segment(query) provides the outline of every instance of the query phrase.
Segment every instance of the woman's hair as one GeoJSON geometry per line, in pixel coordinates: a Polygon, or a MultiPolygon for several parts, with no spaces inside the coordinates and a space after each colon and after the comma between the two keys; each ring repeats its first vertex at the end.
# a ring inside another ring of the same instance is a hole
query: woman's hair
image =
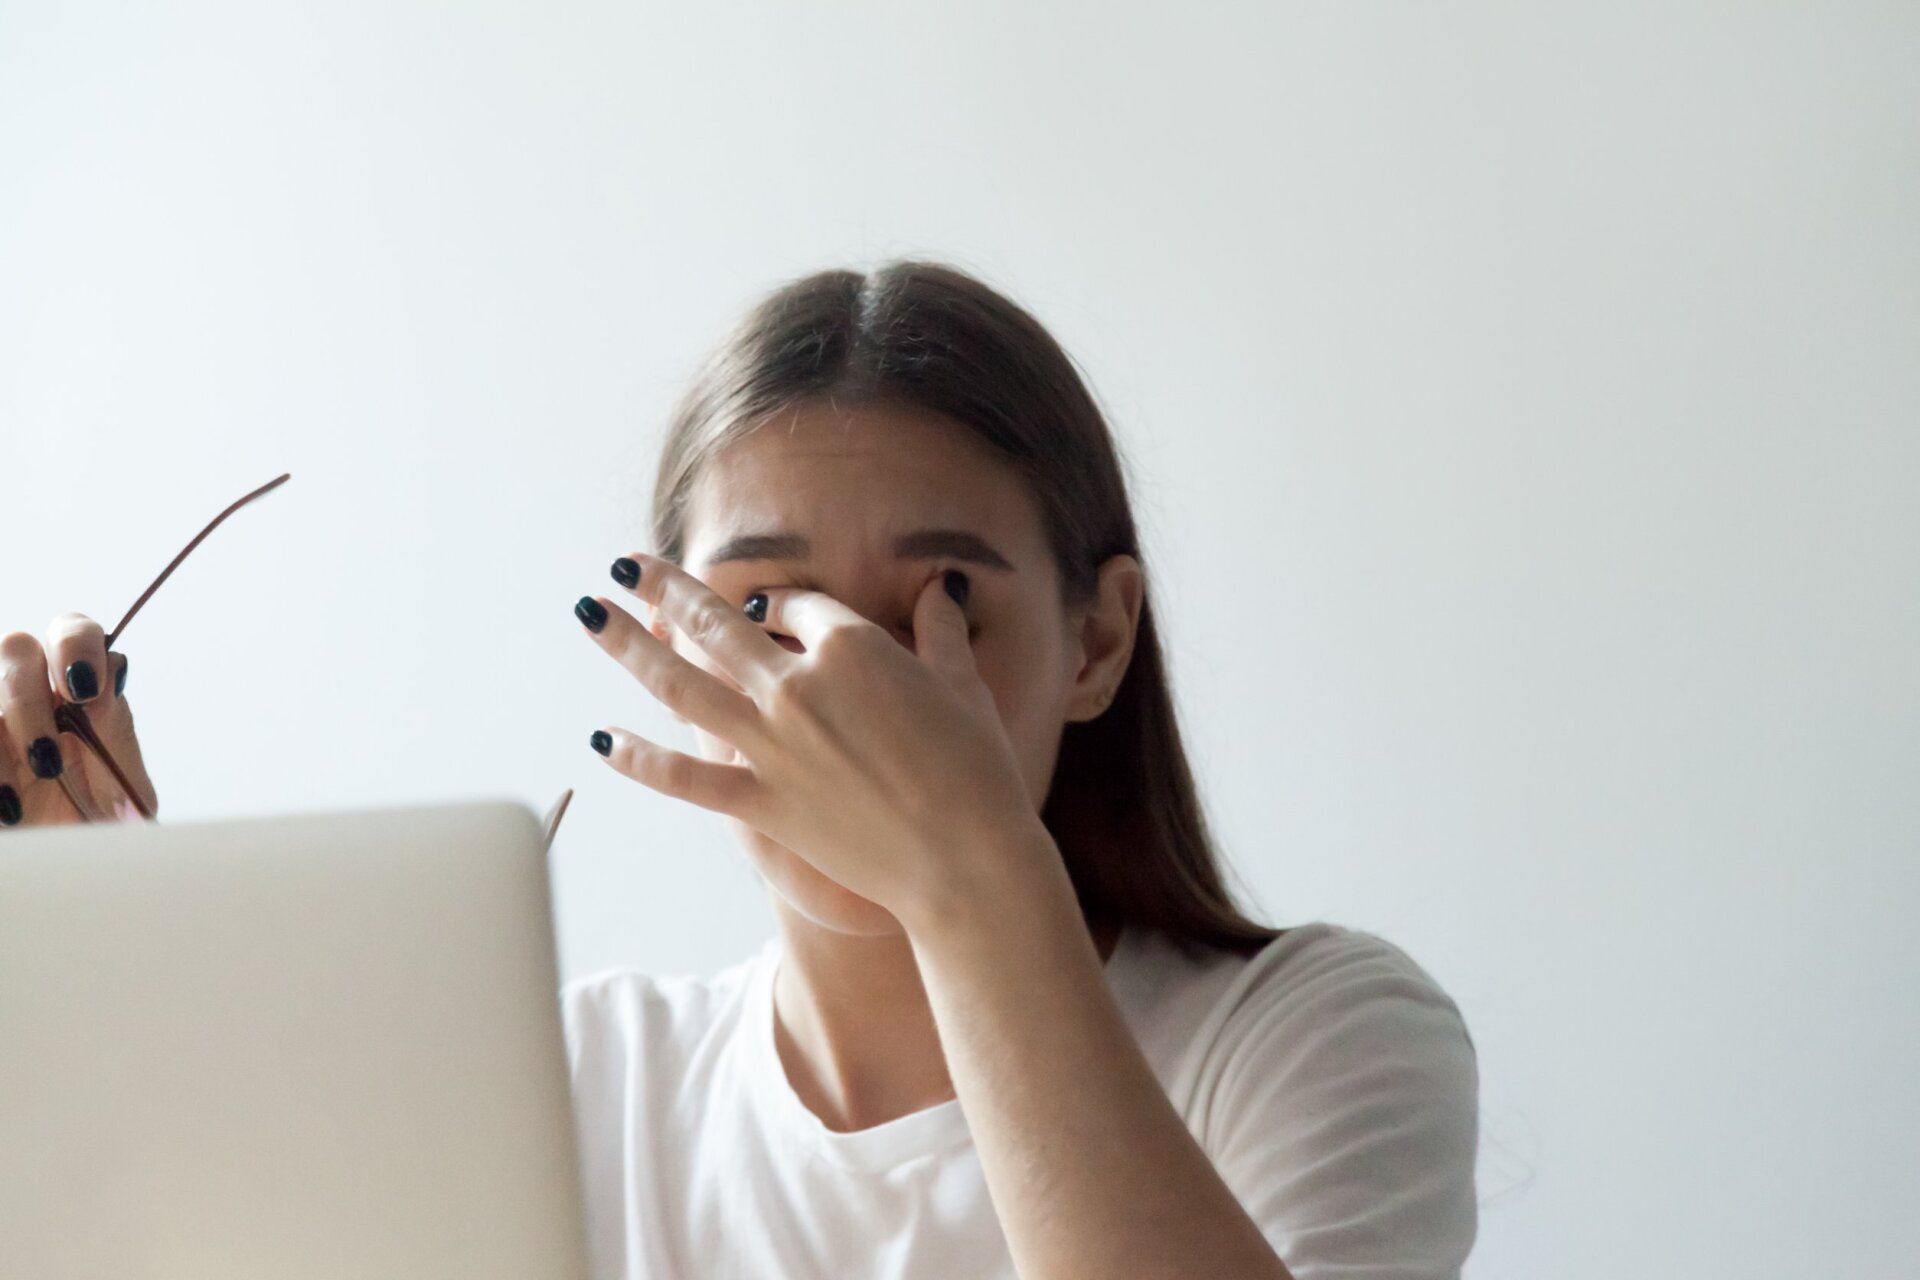
{"type": "MultiPolygon", "coordinates": [[[[656,555],[683,563],[689,500],[700,471],[721,451],[782,412],[810,402],[901,406],[942,416],[978,437],[1022,472],[1037,500],[1058,570],[1063,608],[1087,602],[1095,591],[1099,565],[1115,554],[1142,557],[1115,441],[1095,400],[1067,354],[1028,311],[950,264],[898,259],[866,274],[846,269],[820,271],[783,284],[746,313],[704,363],[674,410],[660,460],[651,519],[656,555]]],[[[1249,920],[1226,887],[1179,733],[1150,590],[1145,595],[1129,666],[1110,706],[1092,720],[1067,724],[1041,818],[1061,851],[1086,920],[1158,927],[1179,940],[1238,949],[1253,949],[1284,931],[1249,920]]]]}

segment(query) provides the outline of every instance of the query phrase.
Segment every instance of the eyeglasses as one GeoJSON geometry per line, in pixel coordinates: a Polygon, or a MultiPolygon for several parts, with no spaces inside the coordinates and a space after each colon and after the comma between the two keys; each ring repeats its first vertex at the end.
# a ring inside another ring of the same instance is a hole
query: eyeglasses
{"type": "MultiPolygon", "coordinates": [[[[142,818],[150,822],[158,820],[92,726],[84,704],[64,702],[54,710],[56,727],[75,736],[99,759],[142,818]]],[[[232,513],[291,479],[290,473],[284,473],[233,502],[203,528],[170,562],[140,595],[104,640],[109,651],[131,620],[195,547],[232,513]]],[[[573,793],[568,787],[549,809],[542,823],[544,847],[549,848],[573,793]]],[[[57,778],[76,811],[88,822],[104,821],[77,792],[66,771],[57,778]]]]}

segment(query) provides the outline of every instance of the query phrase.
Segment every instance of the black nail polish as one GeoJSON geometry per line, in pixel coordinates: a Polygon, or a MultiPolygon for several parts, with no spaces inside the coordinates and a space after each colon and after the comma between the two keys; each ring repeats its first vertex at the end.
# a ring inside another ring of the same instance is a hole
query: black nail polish
{"type": "Polygon", "coordinates": [[[66,676],[73,701],[83,702],[95,697],[100,690],[97,675],[91,663],[84,660],[73,662],[67,669],[66,676]]]}
{"type": "Polygon", "coordinates": [[[45,779],[55,779],[63,772],[63,763],[58,744],[53,738],[44,736],[34,740],[27,749],[27,756],[32,770],[39,777],[45,779]]]}
{"type": "Polygon", "coordinates": [[[624,588],[632,589],[637,586],[641,573],[640,565],[629,557],[619,557],[612,562],[611,577],[624,588]]]}
{"type": "Polygon", "coordinates": [[[969,596],[970,582],[966,574],[960,570],[950,569],[945,573],[943,585],[946,591],[957,604],[964,607],[969,596]]]}
{"type": "Polygon", "coordinates": [[[23,811],[21,802],[17,792],[11,785],[0,784],[0,825],[10,826],[18,824],[22,820],[23,811]]]}
{"type": "Polygon", "coordinates": [[[597,633],[602,630],[608,618],[608,613],[605,607],[591,596],[582,596],[576,605],[574,611],[579,620],[591,631],[597,633]]]}
{"type": "Polygon", "coordinates": [[[123,654],[121,663],[115,677],[115,695],[119,696],[123,694],[127,678],[128,661],[123,654]]]}
{"type": "Polygon", "coordinates": [[[744,606],[744,610],[747,617],[754,622],[765,622],[768,603],[768,596],[762,592],[757,592],[747,598],[744,606]]]}
{"type": "Polygon", "coordinates": [[[595,751],[604,756],[609,756],[613,741],[610,734],[602,730],[595,730],[590,737],[590,744],[595,751]]]}

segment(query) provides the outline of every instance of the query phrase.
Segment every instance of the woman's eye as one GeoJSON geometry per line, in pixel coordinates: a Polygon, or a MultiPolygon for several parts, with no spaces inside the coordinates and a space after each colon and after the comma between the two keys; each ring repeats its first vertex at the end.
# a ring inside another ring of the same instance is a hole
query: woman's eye
{"type": "MultiPolygon", "coordinates": [[[[895,625],[895,632],[908,639],[912,639],[914,632],[913,624],[909,621],[895,625]]],[[[977,623],[968,622],[967,634],[970,640],[975,638],[979,635],[981,628],[977,623]]]]}

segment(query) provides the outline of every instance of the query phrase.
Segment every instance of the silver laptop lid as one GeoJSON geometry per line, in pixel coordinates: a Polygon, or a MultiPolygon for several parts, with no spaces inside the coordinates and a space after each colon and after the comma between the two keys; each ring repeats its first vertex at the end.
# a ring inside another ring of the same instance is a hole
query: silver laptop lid
{"type": "Polygon", "coordinates": [[[0,833],[0,1273],[43,1280],[182,1280],[380,1277],[581,1280],[585,1262],[547,870],[539,821],[525,805],[491,801],[196,823],[86,825],[0,833]]]}

